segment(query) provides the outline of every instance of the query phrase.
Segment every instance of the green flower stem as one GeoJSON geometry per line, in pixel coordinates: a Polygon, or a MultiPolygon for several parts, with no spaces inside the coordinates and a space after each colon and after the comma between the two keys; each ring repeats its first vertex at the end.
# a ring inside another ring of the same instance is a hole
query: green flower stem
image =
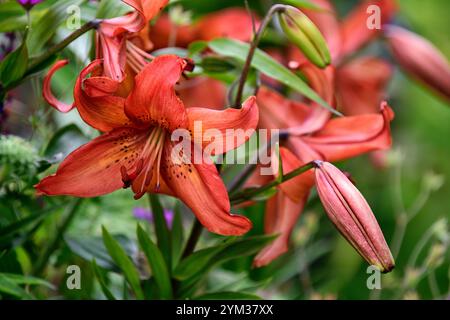
{"type": "Polygon", "coordinates": [[[231,203],[234,205],[239,204],[248,200],[268,190],[281,184],[282,183],[287,181],[305,172],[314,167],[313,161],[309,163],[294,170],[283,176],[279,179],[274,180],[258,188],[253,188],[245,189],[240,192],[235,194],[230,197],[231,203]]]}
{"type": "Polygon", "coordinates": [[[74,218],[78,212],[84,199],[78,198],[73,202],[68,211],[66,215],[65,215],[57,229],[57,232],[53,239],[51,239],[47,247],[45,248],[43,253],[38,259],[32,270],[32,275],[38,276],[42,273],[46,266],[50,257],[59,247],[63,239],[64,235],[74,218]]]}
{"type": "Polygon", "coordinates": [[[269,24],[274,14],[286,10],[287,6],[279,4],[274,4],[270,9],[266,15],[252,41],[242,72],[240,76],[237,92],[234,103],[234,108],[239,108],[241,103],[242,98],[245,84],[249,71],[250,71],[251,63],[257,47],[263,35],[265,30],[269,24]]]}

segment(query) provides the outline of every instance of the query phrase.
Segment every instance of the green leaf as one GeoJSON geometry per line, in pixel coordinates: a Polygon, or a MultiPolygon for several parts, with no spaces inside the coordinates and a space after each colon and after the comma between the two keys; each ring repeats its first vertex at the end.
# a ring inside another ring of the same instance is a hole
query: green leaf
{"type": "Polygon", "coordinates": [[[179,207],[177,206],[174,211],[174,218],[172,223],[172,227],[170,232],[171,234],[172,258],[171,257],[172,265],[172,271],[179,262],[181,257],[184,246],[184,231],[182,223],[181,213],[179,207]]]}
{"type": "Polygon", "coordinates": [[[53,37],[58,28],[57,27],[63,23],[68,17],[67,8],[72,5],[80,6],[83,0],[60,0],[55,2],[52,6],[48,8],[42,16],[34,22],[30,35],[28,45],[31,51],[35,54],[39,53],[47,42],[53,37]]]}
{"type": "Polygon", "coordinates": [[[55,287],[50,283],[42,279],[30,276],[25,276],[20,274],[4,273],[0,273],[0,276],[4,276],[13,282],[18,285],[33,285],[44,286],[51,289],[55,289],[55,287]]]}
{"type": "MultiPolygon", "coordinates": [[[[72,236],[66,236],[65,241],[71,251],[88,261],[96,260],[97,265],[107,270],[114,271],[119,271],[116,264],[109,254],[103,242],[101,237],[72,236]]],[[[126,237],[121,235],[115,235],[114,238],[121,246],[125,251],[128,256],[132,256],[136,253],[133,242],[126,237]]]]}
{"type": "Polygon", "coordinates": [[[248,293],[242,292],[223,291],[225,292],[221,292],[207,293],[193,298],[193,300],[262,300],[262,298],[256,295],[248,293]]]}
{"type": "Polygon", "coordinates": [[[0,65],[0,82],[6,87],[19,81],[22,79],[26,72],[28,64],[28,51],[26,43],[26,38],[27,32],[26,32],[22,43],[16,50],[7,55],[0,65]]]}
{"type": "Polygon", "coordinates": [[[152,211],[155,230],[157,241],[158,246],[163,255],[167,265],[170,266],[171,264],[171,251],[170,234],[164,214],[164,211],[159,200],[158,196],[154,194],[150,194],[149,197],[152,211]]]}
{"type": "Polygon", "coordinates": [[[127,255],[125,251],[113,237],[109,233],[104,227],[102,227],[103,239],[105,245],[111,257],[123,272],[125,277],[133,290],[135,294],[137,299],[141,300],[144,299],[144,295],[142,289],[140,285],[140,281],[139,274],[133,263],[127,255]]]}
{"type": "Polygon", "coordinates": [[[197,251],[180,262],[173,274],[174,277],[179,280],[185,280],[201,272],[205,274],[207,270],[218,264],[238,257],[250,255],[257,252],[275,239],[276,236],[270,235],[264,235],[262,236],[255,236],[236,240],[232,238],[218,245],[197,251]]]}
{"type": "Polygon", "coordinates": [[[147,259],[149,264],[152,271],[152,274],[159,289],[161,298],[164,299],[172,299],[172,289],[170,277],[169,273],[168,268],[164,260],[163,256],[158,248],[151,240],[145,231],[138,225],[137,230],[137,234],[140,245],[147,259]]]}
{"type": "Polygon", "coordinates": [[[173,273],[173,277],[179,280],[184,280],[193,276],[207,268],[210,262],[216,254],[217,254],[224,248],[224,244],[220,244],[220,245],[200,250],[195,252],[181,261],[175,269],[173,273]]]}
{"type": "Polygon", "coordinates": [[[0,3],[0,32],[9,32],[18,30],[22,29],[26,26],[27,20],[24,10],[16,1],[9,1],[11,2],[0,3]]]}
{"type": "Polygon", "coordinates": [[[97,266],[95,258],[92,262],[92,265],[95,276],[97,279],[100,285],[102,291],[108,300],[116,300],[116,299],[107,286],[105,280],[99,267],[97,266]]]}
{"type": "MultiPolygon", "coordinates": [[[[333,113],[341,115],[326,102],[300,78],[275,60],[262,50],[257,49],[252,60],[252,66],[265,75],[279,81],[294,90],[302,94],[311,100],[319,104],[333,113]]],[[[219,54],[237,59],[242,62],[245,62],[249,49],[249,44],[236,40],[225,38],[219,38],[209,42],[209,48],[219,54]]]]}
{"type": "Polygon", "coordinates": [[[78,147],[83,144],[87,143],[89,140],[75,124],[70,124],[63,127],[56,131],[48,143],[45,149],[44,155],[47,157],[52,157],[59,154],[59,158],[63,159],[65,157],[71,152],[78,147]]]}
{"type": "Polygon", "coordinates": [[[202,41],[195,41],[189,44],[188,49],[188,57],[193,57],[205,50],[208,46],[208,44],[206,41],[200,40],[202,41]]]}
{"type": "Polygon", "coordinates": [[[100,19],[104,19],[116,17],[120,16],[126,13],[126,9],[121,2],[117,1],[100,1],[97,11],[96,16],[96,18],[100,19]]]}
{"type": "Polygon", "coordinates": [[[2,292],[15,297],[23,299],[31,299],[34,298],[30,295],[15,282],[3,273],[0,273],[0,292],[2,292]]]}

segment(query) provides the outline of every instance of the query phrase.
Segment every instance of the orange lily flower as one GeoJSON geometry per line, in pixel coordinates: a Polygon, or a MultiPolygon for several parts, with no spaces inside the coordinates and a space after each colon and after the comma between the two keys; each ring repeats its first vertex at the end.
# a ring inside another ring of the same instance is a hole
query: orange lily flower
{"type": "MultiPolygon", "coordinates": [[[[387,149],[391,146],[390,122],[393,118],[393,112],[387,104],[383,103],[378,114],[369,114],[330,119],[330,112],[314,104],[309,106],[303,103],[287,99],[280,94],[266,87],[261,87],[257,96],[258,105],[260,109],[259,128],[275,129],[280,128],[287,136],[280,148],[280,155],[284,175],[291,171],[314,160],[339,161],[360,155],[375,150],[387,149]]],[[[266,232],[281,234],[274,242],[262,250],[256,257],[254,262],[256,266],[264,266],[288,250],[289,236],[308,199],[310,189],[314,184],[314,177],[312,169],[294,178],[279,185],[279,192],[267,202],[265,217],[266,232]]],[[[333,101],[333,70],[329,68],[324,71],[308,64],[303,69],[308,76],[312,87],[316,89],[326,101],[333,101]]],[[[247,184],[253,186],[271,178],[254,176],[247,184]]],[[[274,169],[273,176],[277,176],[277,166],[271,165],[274,169]]]]}
{"type": "MultiPolygon", "coordinates": [[[[100,72],[97,72],[92,79],[84,83],[86,92],[94,97],[101,95],[117,94],[126,97],[134,84],[133,81],[135,75],[154,57],[145,51],[153,48],[148,38],[148,22],[158,14],[164,7],[169,0],[121,0],[135,9],[134,11],[123,16],[109,19],[102,20],[97,30],[97,60],[103,61],[103,67],[100,72]]],[[[51,80],[54,73],[69,62],[65,60],[61,60],[53,65],[44,79],[43,94],[46,101],[60,112],[69,112],[77,104],[68,105],[58,100],[53,94],[51,90],[51,80]]]]}
{"type": "MultiPolygon", "coordinates": [[[[172,55],[164,55],[156,58],[143,69],[136,77],[136,85],[126,99],[117,96],[101,95],[95,97],[95,103],[82,103],[86,93],[81,88],[82,79],[78,81],[75,90],[75,100],[81,115],[86,122],[96,128],[100,128],[107,132],[72,152],[61,164],[55,174],[44,178],[36,187],[39,193],[49,195],[70,195],[80,197],[93,197],[109,193],[121,188],[131,186],[137,200],[147,192],[156,192],[178,197],[190,208],[204,226],[212,232],[224,235],[240,235],[248,231],[252,226],[250,221],[242,216],[230,214],[230,205],[227,191],[214,165],[206,163],[196,164],[183,152],[172,152],[177,145],[171,139],[171,134],[177,129],[183,128],[193,132],[194,121],[202,121],[203,130],[214,128],[225,134],[226,129],[254,129],[258,121],[258,110],[255,97],[248,98],[241,109],[230,109],[219,111],[202,108],[186,108],[176,94],[174,87],[185,69],[192,67],[185,59],[172,55]]],[[[81,78],[98,68],[99,61],[94,61],[84,72],[81,78]]],[[[201,150],[208,141],[191,141],[194,148],[201,150]]],[[[228,149],[216,150],[216,154],[236,147],[227,145],[228,149]]]]}

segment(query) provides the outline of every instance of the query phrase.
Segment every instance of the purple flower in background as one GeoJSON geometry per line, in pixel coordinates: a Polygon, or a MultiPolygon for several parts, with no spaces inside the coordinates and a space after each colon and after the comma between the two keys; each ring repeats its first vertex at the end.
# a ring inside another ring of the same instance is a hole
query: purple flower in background
{"type": "Polygon", "coordinates": [[[43,1],[44,0],[17,0],[17,2],[23,6],[26,10],[30,10],[33,6],[43,1]]]}
{"type": "MultiPolygon", "coordinates": [[[[139,207],[135,207],[133,210],[133,216],[137,219],[141,220],[145,220],[150,223],[153,222],[153,215],[151,211],[145,208],[139,207]]],[[[168,226],[171,228],[174,217],[174,213],[173,211],[168,209],[164,209],[163,213],[166,220],[168,226]]]]}

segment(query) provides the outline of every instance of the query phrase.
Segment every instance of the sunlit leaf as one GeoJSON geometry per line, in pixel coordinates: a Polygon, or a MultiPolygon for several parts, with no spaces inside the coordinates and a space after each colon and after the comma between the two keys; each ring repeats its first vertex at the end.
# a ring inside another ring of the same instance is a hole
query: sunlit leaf
{"type": "MultiPolygon", "coordinates": [[[[339,114],[299,77],[297,76],[288,69],[279,63],[262,50],[258,49],[256,51],[251,65],[259,71],[269,77],[279,81],[294,90],[299,92],[309,99],[319,104],[334,113],[339,114]]],[[[242,62],[245,62],[249,49],[249,44],[236,40],[225,38],[219,38],[209,42],[209,48],[222,55],[234,58],[242,62]]]]}

